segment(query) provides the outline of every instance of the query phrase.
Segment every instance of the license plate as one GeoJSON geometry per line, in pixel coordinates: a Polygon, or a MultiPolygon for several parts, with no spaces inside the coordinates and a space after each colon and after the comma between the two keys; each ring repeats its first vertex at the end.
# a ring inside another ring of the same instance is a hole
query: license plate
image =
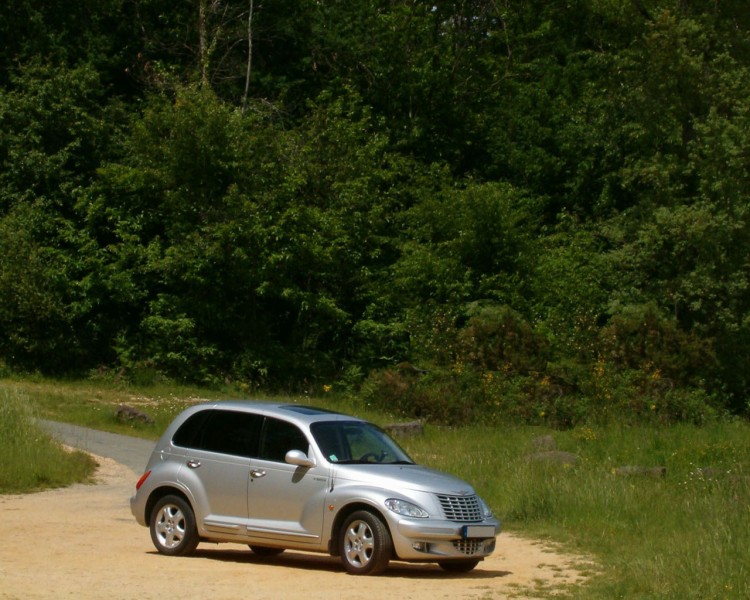
{"type": "Polygon", "coordinates": [[[462,529],[462,538],[490,538],[495,536],[495,530],[494,526],[464,526],[462,529]]]}

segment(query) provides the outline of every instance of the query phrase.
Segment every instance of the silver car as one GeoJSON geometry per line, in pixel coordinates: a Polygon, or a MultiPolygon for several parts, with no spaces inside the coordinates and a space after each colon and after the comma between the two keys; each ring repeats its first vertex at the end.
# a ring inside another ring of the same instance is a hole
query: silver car
{"type": "Polygon", "coordinates": [[[447,571],[468,572],[493,551],[500,524],[469,484],[453,476],[418,465],[381,429],[361,419],[310,407],[261,402],[232,401],[200,405],[185,410],[170,425],[157,444],[130,501],[132,512],[139,524],[148,527],[156,549],[166,555],[185,555],[193,552],[200,541],[244,543],[260,556],[272,556],[289,549],[321,552],[340,557],[345,569],[352,574],[377,574],[386,569],[391,559],[415,562],[436,562],[447,571]]]}

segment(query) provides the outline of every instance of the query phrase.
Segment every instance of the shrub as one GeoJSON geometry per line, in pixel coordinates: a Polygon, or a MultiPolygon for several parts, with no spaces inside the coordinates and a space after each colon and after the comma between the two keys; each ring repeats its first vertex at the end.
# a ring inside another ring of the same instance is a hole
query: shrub
{"type": "Polygon", "coordinates": [[[612,317],[610,321],[600,332],[601,357],[622,369],[640,369],[648,372],[657,373],[662,380],[670,379],[673,386],[693,382],[705,371],[706,365],[715,364],[715,359],[712,350],[706,339],[701,339],[681,329],[675,318],[663,314],[653,305],[627,306],[612,317]]]}
{"type": "Polygon", "coordinates": [[[543,369],[546,359],[546,342],[543,337],[535,333],[527,321],[518,313],[507,306],[487,306],[475,305],[470,308],[470,317],[466,325],[458,333],[458,360],[470,364],[474,367],[483,371],[499,371],[520,373],[524,374],[543,369]]]}

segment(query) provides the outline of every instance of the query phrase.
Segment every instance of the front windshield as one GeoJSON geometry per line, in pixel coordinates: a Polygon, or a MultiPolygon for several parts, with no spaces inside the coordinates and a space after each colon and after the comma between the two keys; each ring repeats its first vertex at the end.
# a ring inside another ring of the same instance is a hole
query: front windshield
{"type": "Polygon", "coordinates": [[[357,421],[332,421],[314,423],[311,427],[311,431],[315,440],[325,457],[332,463],[345,464],[414,464],[409,456],[384,432],[373,424],[357,421]]]}

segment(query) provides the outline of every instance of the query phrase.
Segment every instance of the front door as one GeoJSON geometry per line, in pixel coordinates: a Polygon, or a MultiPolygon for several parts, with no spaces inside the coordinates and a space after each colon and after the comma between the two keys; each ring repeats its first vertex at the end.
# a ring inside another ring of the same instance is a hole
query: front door
{"type": "Polygon", "coordinates": [[[267,418],[263,431],[260,458],[251,461],[248,491],[248,533],[261,544],[265,540],[275,540],[300,546],[314,546],[320,543],[326,496],[330,486],[330,465],[321,464],[308,468],[286,463],[284,457],[289,450],[300,450],[309,455],[309,441],[302,431],[294,425],[278,419],[267,418]]]}

